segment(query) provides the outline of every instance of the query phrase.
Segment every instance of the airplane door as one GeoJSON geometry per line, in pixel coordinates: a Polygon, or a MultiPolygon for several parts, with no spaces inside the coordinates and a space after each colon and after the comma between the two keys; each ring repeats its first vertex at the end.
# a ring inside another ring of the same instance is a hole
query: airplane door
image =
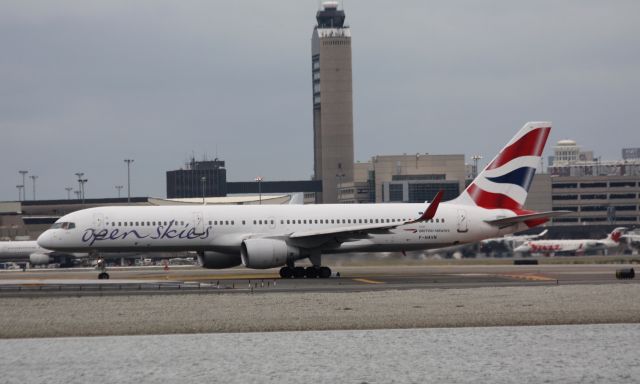
{"type": "Polygon", "coordinates": [[[94,213],[93,218],[93,225],[95,229],[100,229],[104,227],[104,215],[101,213],[94,213]]]}
{"type": "Polygon", "coordinates": [[[468,232],[468,220],[466,211],[462,209],[458,209],[458,219],[457,232],[462,233],[468,232]]]}
{"type": "Polygon", "coordinates": [[[193,212],[194,225],[195,231],[199,234],[204,233],[204,225],[203,214],[200,212],[195,212],[194,214],[193,212]]]}

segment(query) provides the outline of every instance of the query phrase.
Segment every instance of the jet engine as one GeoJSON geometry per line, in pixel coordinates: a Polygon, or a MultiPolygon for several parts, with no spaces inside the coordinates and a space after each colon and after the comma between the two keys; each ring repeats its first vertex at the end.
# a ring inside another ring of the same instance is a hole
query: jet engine
{"type": "Polygon", "coordinates": [[[247,268],[262,269],[272,268],[285,265],[288,260],[292,260],[300,256],[300,248],[289,246],[285,241],[273,239],[247,239],[242,242],[241,250],[242,262],[247,268]]]}
{"type": "Polygon", "coordinates": [[[202,254],[199,254],[198,257],[200,263],[202,267],[210,269],[222,269],[229,268],[237,266],[241,264],[241,258],[240,254],[231,254],[211,251],[207,251],[202,254]]]}
{"type": "Polygon", "coordinates": [[[49,255],[40,253],[34,253],[29,255],[29,261],[31,265],[47,265],[50,263],[50,259],[49,255]]]}

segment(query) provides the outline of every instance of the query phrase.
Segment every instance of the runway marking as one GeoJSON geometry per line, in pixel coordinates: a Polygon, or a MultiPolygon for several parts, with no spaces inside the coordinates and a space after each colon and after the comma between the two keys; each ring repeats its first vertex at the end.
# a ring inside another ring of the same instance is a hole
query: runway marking
{"type": "Polygon", "coordinates": [[[506,275],[501,275],[509,278],[525,280],[534,281],[553,281],[557,280],[555,279],[540,275],[524,274],[504,274],[506,275]]]}
{"type": "Polygon", "coordinates": [[[204,275],[200,276],[186,275],[174,275],[168,274],[166,275],[150,275],[139,277],[131,277],[137,279],[148,279],[155,280],[164,278],[168,280],[177,280],[181,281],[188,280],[192,281],[213,280],[243,280],[272,279],[276,279],[280,277],[275,274],[248,274],[226,275],[204,275]]]}
{"type": "Polygon", "coordinates": [[[384,284],[384,282],[383,281],[369,280],[371,279],[361,278],[354,278],[353,281],[361,282],[369,284],[384,284]]]}

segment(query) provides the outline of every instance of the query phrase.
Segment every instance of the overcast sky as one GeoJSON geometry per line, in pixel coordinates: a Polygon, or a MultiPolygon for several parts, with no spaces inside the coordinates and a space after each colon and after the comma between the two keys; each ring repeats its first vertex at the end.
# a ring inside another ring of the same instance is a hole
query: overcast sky
{"type": "MultiPolygon", "coordinates": [[[[191,156],[225,159],[228,181],[246,181],[260,174],[267,180],[309,179],[313,169],[310,39],[319,2],[315,0],[248,1],[169,1],[95,0],[57,1],[3,0],[0,7],[0,200],[16,200],[21,168],[37,176],[37,198],[66,198],[65,186],[77,187],[75,172],[85,172],[87,198],[117,196],[115,185],[126,185],[126,158],[136,159],[132,166],[132,195],[165,197],[165,171],[180,168],[191,156]]],[[[460,153],[492,157],[527,120],[552,120],[554,125],[547,151],[558,139],[571,138],[606,159],[619,159],[621,147],[640,146],[640,128],[636,119],[640,104],[640,1],[616,1],[400,1],[346,0],[344,6],[352,33],[355,151],[357,160],[364,161],[377,154],[426,153],[460,153]]],[[[27,198],[32,199],[32,187],[29,179],[27,198]]]]}

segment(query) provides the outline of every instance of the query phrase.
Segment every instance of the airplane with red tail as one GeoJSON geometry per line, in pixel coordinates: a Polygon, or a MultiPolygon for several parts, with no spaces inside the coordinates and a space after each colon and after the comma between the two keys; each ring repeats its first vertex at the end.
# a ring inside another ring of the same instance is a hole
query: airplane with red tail
{"type": "MultiPolygon", "coordinates": [[[[196,251],[204,268],[230,268],[241,264],[248,268],[262,269],[280,267],[281,277],[331,277],[331,270],[321,263],[323,254],[362,252],[399,252],[432,249],[474,242],[515,232],[539,225],[565,212],[533,212],[524,208],[526,197],[551,129],[550,122],[530,122],[525,124],[460,196],[451,201],[441,203],[443,192],[439,192],[430,203],[377,204],[276,205],[192,206],[134,206],[100,207],[81,210],[64,216],[38,238],[38,245],[51,250],[80,252],[183,251],[196,251]],[[312,265],[308,268],[296,267],[295,262],[308,258],[312,265]]],[[[98,278],[109,278],[104,270],[98,278]]]]}
{"type": "Polygon", "coordinates": [[[597,240],[591,239],[578,239],[556,240],[531,240],[514,249],[514,253],[537,253],[549,255],[551,254],[562,253],[585,254],[585,252],[604,250],[620,246],[620,241],[626,231],[626,227],[617,227],[604,239],[597,240]]]}

